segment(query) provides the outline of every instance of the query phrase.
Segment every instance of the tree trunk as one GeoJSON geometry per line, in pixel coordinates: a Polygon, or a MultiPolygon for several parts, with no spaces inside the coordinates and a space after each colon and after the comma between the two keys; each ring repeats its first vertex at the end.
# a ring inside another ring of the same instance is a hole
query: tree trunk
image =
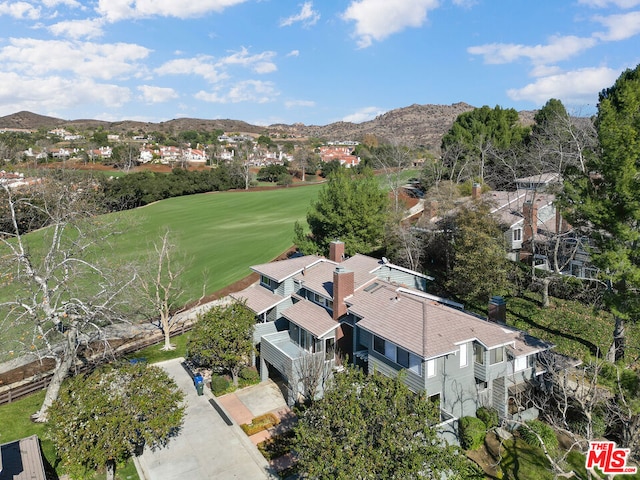
{"type": "Polygon", "coordinates": [[[44,401],[39,411],[32,416],[32,421],[44,423],[48,421],[48,410],[58,396],[62,382],[67,377],[76,357],[76,345],[78,333],[77,326],[73,325],[66,332],[66,339],[62,353],[62,357],[57,360],[53,376],[47,388],[44,401]]]}
{"type": "Polygon", "coordinates": [[[624,358],[625,352],[625,328],[624,319],[616,315],[614,317],[615,321],[615,325],[613,335],[613,342],[607,354],[607,361],[614,363],[620,359],[624,358]]]}
{"type": "Polygon", "coordinates": [[[549,296],[549,292],[550,278],[546,277],[542,279],[543,288],[542,295],[542,307],[544,308],[548,308],[550,304],[549,296]]]}
{"type": "Polygon", "coordinates": [[[161,316],[161,323],[162,331],[164,335],[164,345],[161,350],[168,351],[175,350],[175,345],[171,344],[171,339],[170,335],[171,331],[171,326],[170,319],[168,314],[162,313],[161,316]]]}
{"type": "Polygon", "coordinates": [[[106,463],[106,480],[115,480],[115,477],[116,463],[114,459],[108,459],[106,463]]]}
{"type": "Polygon", "coordinates": [[[233,384],[236,387],[238,387],[238,383],[239,373],[240,368],[239,367],[237,368],[232,368],[230,372],[231,372],[233,384]]]}

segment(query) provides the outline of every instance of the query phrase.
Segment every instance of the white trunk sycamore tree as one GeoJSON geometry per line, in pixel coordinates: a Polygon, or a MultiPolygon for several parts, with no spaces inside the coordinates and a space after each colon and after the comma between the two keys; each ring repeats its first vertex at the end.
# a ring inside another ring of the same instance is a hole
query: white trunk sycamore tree
{"type": "MultiPolygon", "coordinates": [[[[4,185],[1,190],[0,275],[2,286],[0,293],[0,355],[5,358],[16,358],[30,353],[41,361],[51,359],[55,364],[53,376],[48,386],[43,404],[34,417],[35,421],[47,421],[47,410],[58,395],[62,381],[74,368],[81,352],[84,357],[110,354],[107,338],[107,326],[124,322],[124,306],[133,304],[124,299],[136,277],[135,269],[127,266],[125,277],[112,262],[108,262],[108,241],[117,226],[96,215],[99,211],[92,182],[78,179],[70,180],[59,174],[57,178],[43,176],[35,186],[15,191],[4,185]]],[[[111,336],[118,336],[112,328],[111,336]]]]}
{"type": "MultiPolygon", "coordinates": [[[[184,310],[185,299],[181,281],[181,277],[185,271],[185,263],[183,258],[178,258],[177,246],[171,241],[171,232],[167,230],[154,245],[152,256],[148,261],[149,271],[140,275],[140,283],[143,295],[151,309],[152,315],[164,337],[163,351],[174,350],[175,346],[171,342],[171,336],[177,325],[177,315],[184,310]]],[[[203,297],[207,287],[203,282],[203,297]]]]}

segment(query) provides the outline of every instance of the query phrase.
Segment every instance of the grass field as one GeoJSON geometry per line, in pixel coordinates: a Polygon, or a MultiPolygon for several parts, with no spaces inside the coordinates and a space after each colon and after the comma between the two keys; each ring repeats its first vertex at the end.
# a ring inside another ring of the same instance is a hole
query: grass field
{"type": "Polygon", "coordinates": [[[251,273],[248,266],[268,262],[289,248],[292,244],[294,222],[305,218],[311,200],[315,199],[321,187],[316,186],[263,191],[223,192],[172,198],[138,209],[119,213],[132,227],[113,241],[116,249],[114,256],[119,261],[145,259],[166,228],[171,231],[179,253],[187,258],[188,267],[184,274],[183,282],[187,289],[187,298],[199,298],[205,280],[207,293],[218,290],[251,273]]]}
{"type": "MultiPolygon", "coordinates": [[[[269,262],[292,246],[293,228],[295,220],[304,220],[311,201],[316,198],[321,185],[260,191],[223,192],[179,197],[164,200],[141,208],[107,216],[106,222],[113,220],[123,228],[123,233],[111,237],[112,249],[104,252],[114,264],[136,263],[143,266],[151,261],[149,255],[165,230],[169,229],[177,249],[173,261],[183,258],[186,265],[181,281],[185,292],[181,299],[184,303],[201,298],[205,286],[205,294],[209,294],[225,287],[251,273],[250,265],[269,262]]],[[[0,348],[0,361],[11,358],[9,340],[25,336],[27,326],[19,324],[0,332],[0,346],[3,342],[6,348],[0,348]]],[[[33,243],[37,246],[41,232],[33,232],[33,243]]]]}

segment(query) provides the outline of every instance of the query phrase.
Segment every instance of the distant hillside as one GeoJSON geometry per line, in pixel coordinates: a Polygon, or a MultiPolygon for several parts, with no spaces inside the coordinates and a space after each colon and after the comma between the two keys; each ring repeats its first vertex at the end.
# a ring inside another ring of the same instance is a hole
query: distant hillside
{"type": "MultiPolygon", "coordinates": [[[[115,133],[141,132],[148,133],[155,131],[166,133],[176,133],[187,130],[208,131],[219,130],[257,135],[262,134],[286,134],[291,137],[298,138],[316,137],[331,140],[360,140],[366,135],[373,135],[384,140],[395,140],[407,144],[424,146],[434,151],[439,149],[441,138],[449,129],[458,115],[476,108],[465,103],[457,103],[452,105],[414,105],[389,111],[372,120],[360,123],[338,122],[323,126],[309,126],[299,123],[291,125],[277,124],[266,127],[249,124],[243,121],[226,119],[215,120],[182,118],[158,123],[131,121],[108,122],[104,121],[84,119],[70,121],[36,114],[29,112],[20,112],[0,118],[0,128],[17,128],[37,130],[41,128],[72,127],[78,130],[93,130],[99,128],[115,133]]],[[[534,112],[524,111],[519,113],[521,122],[525,124],[532,124],[534,112]]]]}

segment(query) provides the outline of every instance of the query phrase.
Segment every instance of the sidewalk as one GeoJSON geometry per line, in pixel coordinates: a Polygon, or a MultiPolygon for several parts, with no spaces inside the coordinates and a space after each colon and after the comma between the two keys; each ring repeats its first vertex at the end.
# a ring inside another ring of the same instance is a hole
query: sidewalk
{"type": "Polygon", "coordinates": [[[257,480],[277,478],[272,472],[268,463],[236,423],[229,427],[208,401],[214,398],[207,388],[204,395],[198,397],[191,378],[181,365],[181,358],[155,364],[166,370],[185,394],[186,413],[183,427],[179,435],[171,440],[166,448],[153,451],[147,448],[135,461],[141,480],[177,480],[238,479],[257,480]]]}

